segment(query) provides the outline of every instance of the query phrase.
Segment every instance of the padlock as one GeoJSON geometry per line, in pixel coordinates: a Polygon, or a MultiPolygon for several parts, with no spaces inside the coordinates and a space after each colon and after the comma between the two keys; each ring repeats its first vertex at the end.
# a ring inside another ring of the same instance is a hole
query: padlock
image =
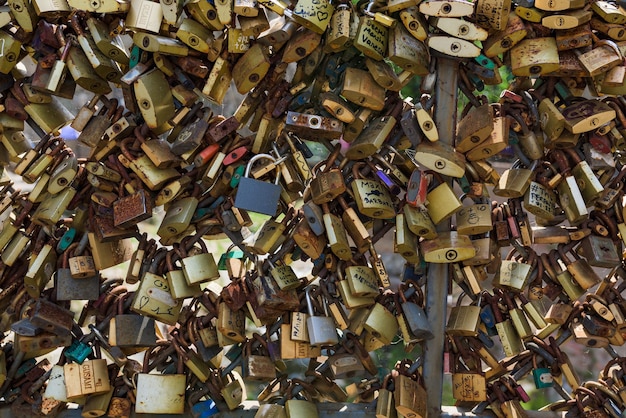
{"type": "Polygon", "coordinates": [[[252,289],[255,294],[255,298],[257,303],[260,308],[273,312],[288,311],[293,311],[298,308],[299,304],[298,296],[296,290],[285,290],[281,289],[273,278],[265,275],[260,272],[258,276],[252,282],[252,289]]]}
{"type": "MultiPolygon", "coordinates": [[[[412,416],[422,418],[426,417],[427,414],[425,398],[426,400],[426,390],[420,382],[404,374],[401,374],[394,378],[394,398],[396,411],[404,416],[412,416]]],[[[420,376],[422,383],[424,379],[420,376]]]]}
{"type": "Polygon", "coordinates": [[[564,108],[561,112],[565,120],[565,128],[573,134],[587,132],[596,129],[614,119],[616,116],[615,110],[610,107],[605,103],[597,100],[585,100],[574,103],[564,108]]]}
{"type": "Polygon", "coordinates": [[[200,251],[190,255],[193,247],[187,248],[189,242],[195,242],[190,239],[183,239],[180,246],[181,254],[181,263],[184,276],[189,285],[201,283],[219,278],[219,273],[213,255],[209,253],[205,243],[202,239],[197,240],[200,246],[200,251]]]}
{"type": "Polygon", "coordinates": [[[432,328],[430,324],[423,308],[424,300],[424,296],[422,290],[416,283],[412,283],[412,286],[407,287],[403,290],[399,290],[401,301],[401,307],[403,315],[412,334],[420,340],[425,340],[433,338],[432,328]],[[413,291],[415,293],[416,299],[412,298],[408,299],[406,294],[413,291]]]}
{"type": "Polygon", "coordinates": [[[511,318],[505,318],[503,313],[497,305],[497,298],[492,298],[492,305],[495,318],[495,326],[503,348],[506,357],[514,356],[522,351],[522,342],[514,326],[511,318]]]}
{"type": "Polygon", "coordinates": [[[531,181],[524,198],[524,207],[528,212],[545,219],[548,220],[554,219],[556,207],[556,197],[555,193],[538,182],[531,181]]]}
{"type": "MultiPolygon", "coordinates": [[[[491,204],[483,202],[476,202],[468,207],[464,206],[456,213],[457,232],[460,234],[469,235],[475,235],[485,233],[491,230],[493,227],[490,205],[491,204]]],[[[459,200],[462,202],[469,195],[463,195],[459,200]]]]}
{"type": "Polygon", "coordinates": [[[527,285],[531,274],[531,266],[537,255],[531,252],[531,259],[530,257],[526,263],[515,261],[508,257],[500,263],[498,272],[494,278],[493,282],[494,286],[506,288],[515,291],[523,291],[527,285]]]}
{"type": "Polygon", "coordinates": [[[457,305],[452,308],[446,327],[446,333],[455,336],[476,336],[478,333],[478,328],[480,321],[480,307],[475,305],[463,306],[461,304],[463,293],[457,301],[457,305]]]}
{"type": "Polygon", "coordinates": [[[457,126],[457,134],[455,148],[458,152],[466,152],[489,137],[494,128],[493,112],[492,107],[487,104],[482,104],[478,107],[471,107],[466,113],[464,109],[463,115],[457,126]]]}
{"type": "Polygon", "coordinates": [[[53,303],[41,298],[37,298],[37,301],[30,313],[30,319],[32,323],[46,331],[61,336],[69,334],[72,325],[73,314],[69,311],[53,303]]]}
{"type": "Polygon", "coordinates": [[[109,343],[112,346],[127,347],[148,347],[156,345],[156,336],[154,319],[140,315],[124,313],[126,298],[120,298],[117,304],[117,315],[110,319],[109,328],[109,343]]]}
{"type": "Polygon", "coordinates": [[[184,400],[185,378],[182,359],[178,361],[177,373],[173,374],[149,374],[149,361],[151,349],[147,353],[148,358],[143,363],[143,368],[142,372],[137,374],[137,387],[135,411],[139,413],[183,413],[185,406],[184,400]]]}
{"type": "Polygon", "coordinates": [[[565,263],[567,269],[571,274],[574,280],[585,290],[586,290],[594,286],[601,281],[600,279],[586,259],[581,258],[576,252],[571,251],[570,253],[574,257],[574,261],[571,261],[566,255],[567,249],[561,244],[558,249],[561,260],[565,263]]]}
{"type": "Polygon", "coordinates": [[[245,319],[244,312],[240,310],[234,311],[228,307],[227,303],[220,302],[218,306],[218,315],[217,328],[220,333],[232,340],[239,342],[243,342],[245,339],[245,319]]]}
{"type": "Polygon", "coordinates": [[[67,393],[67,398],[71,399],[82,396],[92,394],[106,393],[110,390],[110,386],[106,364],[106,360],[102,359],[84,361],[82,364],[71,363],[64,365],[65,384],[67,393]]]}
{"type": "Polygon", "coordinates": [[[372,269],[366,266],[355,265],[346,267],[342,277],[347,281],[350,291],[354,296],[361,297],[373,297],[377,296],[379,292],[377,279],[372,269]]]}
{"type": "Polygon", "coordinates": [[[416,263],[420,263],[421,259],[417,243],[417,236],[409,228],[405,219],[405,215],[402,213],[397,215],[396,216],[396,227],[394,237],[394,252],[400,254],[407,262],[416,263]]]}
{"type": "MultiPolygon", "coordinates": [[[[535,385],[536,389],[541,389],[551,387],[554,385],[554,380],[549,368],[547,367],[539,367],[537,360],[537,354],[533,354],[533,378],[535,385]]],[[[553,362],[554,360],[552,357],[551,359],[553,362]]]]}
{"type": "Polygon", "coordinates": [[[398,331],[398,323],[394,314],[389,311],[385,306],[380,303],[376,302],[370,310],[364,324],[364,329],[368,331],[375,338],[379,340],[382,344],[389,345],[398,331]]]}
{"type": "Polygon", "coordinates": [[[331,212],[327,203],[322,203],[323,213],[323,222],[329,247],[333,253],[339,258],[343,260],[349,260],[352,256],[348,239],[347,233],[340,218],[331,212]]]}
{"type": "Polygon", "coordinates": [[[605,189],[591,169],[587,161],[582,160],[578,154],[572,149],[566,149],[562,151],[568,156],[570,163],[575,166],[572,169],[572,174],[575,178],[583,198],[589,205],[593,203],[603,191],[605,189]]]}
{"type": "Polygon", "coordinates": [[[272,216],[276,214],[277,206],[281,188],[278,183],[280,176],[280,172],[277,173],[276,179],[274,184],[268,183],[250,178],[250,171],[254,162],[260,159],[268,159],[275,164],[275,158],[268,154],[259,154],[250,159],[247,165],[245,174],[240,180],[234,204],[236,208],[244,209],[249,211],[261,213],[272,216]],[[258,194],[265,196],[261,202],[255,198],[258,194]]]}
{"type": "Polygon", "coordinates": [[[426,196],[428,213],[433,223],[436,225],[450,217],[457,212],[462,209],[462,204],[451,188],[449,184],[441,181],[441,177],[439,177],[439,184],[433,184],[428,192],[426,196]]]}
{"type": "Polygon", "coordinates": [[[477,251],[468,236],[459,234],[455,231],[447,233],[439,233],[437,238],[429,240],[420,241],[420,250],[423,255],[426,262],[443,263],[449,263],[462,261],[470,259],[476,255],[477,251]]]}
{"type": "Polygon", "coordinates": [[[555,71],[559,68],[559,56],[555,38],[535,38],[533,39],[525,39],[520,42],[511,49],[511,69],[514,75],[521,76],[531,76],[535,77],[555,71]]]}
{"type": "Polygon", "coordinates": [[[243,365],[243,377],[245,380],[258,381],[270,381],[276,378],[276,369],[274,364],[269,356],[260,351],[257,353],[253,354],[252,347],[253,342],[260,344],[259,350],[266,351],[267,349],[267,343],[259,334],[255,333],[252,339],[248,341],[244,354],[243,365]]]}
{"type": "Polygon", "coordinates": [[[335,325],[333,319],[327,316],[316,316],[312,301],[311,288],[306,288],[306,299],[308,312],[309,316],[306,321],[309,337],[310,345],[314,347],[337,344],[338,340],[335,325]]]}
{"type": "Polygon", "coordinates": [[[304,417],[311,418],[318,418],[319,416],[316,404],[305,400],[297,399],[288,399],[285,403],[285,409],[287,417],[288,418],[304,417]]]}
{"type": "Polygon", "coordinates": [[[382,110],[384,106],[385,89],[377,84],[369,72],[357,68],[347,67],[343,75],[343,82],[341,90],[341,95],[351,102],[362,107],[376,111],[382,110]]]}
{"type": "Polygon", "coordinates": [[[560,150],[552,150],[556,164],[565,177],[559,184],[557,188],[560,204],[570,222],[574,224],[579,223],[587,217],[587,211],[585,202],[577,182],[569,170],[569,166],[566,161],[564,156],[560,150]]]}
{"type": "Polygon", "coordinates": [[[439,174],[458,178],[463,177],[465,170],[465,160],[462,155],[456,152],[453,148],[441,141],[433,142],[421,142],[416,148],[413,158],[416,162],[433,171],[439,174]]]}
{"type": "Polygon", "coordinates": [[[53,248],[50,244],[45,244],[38,253],[34,253],[27,271],[24,277],[24,285],[29,295],[34,298],[38,298],[51,277],[56,263],[56,254],[53,248]]]}
{"type": "Polygon", "coordinates": [[[582,250],[582,254],[588,261],[591,266],[609,268],[615,266],[615,262],[619,262],[620,257],[619,257],[614,243],[610,238],[594,235],[590,235],[582,240],[580,248],[582,250]]]}
{"type": "Polygon", "coordinates": [[[171,292],[166,279],[161,275],[155,273],[159,264],[165,257],[165,252],[161,252],[160,255],[153,260],[149,270],[143,276],[141,280],[132,302],[131,309],[139,314],[154,318],[162,322],[171,324],[176,322],[179,316],[182,305],[182,301],[177,300],[172,297],[171,292]]]}
{"type": "MultiPolygon", "coordinates": [[[[70,252],[70,256],[68,259],[68,263],[71,275],[73,279],[88,278],[97,275],[97,271],[95,268],[93,257],[91,255],[90,250],[87,250],[87,254],[83,255],[82,254],[78,254],[74,251],[70,252]]],[[[87,241],[89,237],[85,236],[84,240],[87,241]]]]}
{"type": "Polygon", "coordinates": [[[394,418],[398,415],[395,408],[394,393],[394,386],[391,386],[392,381],[391,380],[392,376],[390,372],[390,374],[386,375],[382,383],[381,389],[379,389],[378,397],[376,401],[376,418],[394,418]]]}
{"type": "MultiPolygon", "coordinates": [[[[486,377],[482,372],[474,370],[454,370],[452,374],[453,396],[457,400],[461,401],[478,402],[486,400],[487,396],[486,385],[486,377]]],[[[468,357],[476,356],[471,350],[468,354],[468,357]]],[[[454,365],[458,364],[457,360],[454,365]]]]}
{"type": "Polygon", "coordinates": [[[555,250],[549,253],[549,255],[542,255],[542,261],[546,272],[558,282],[570,300],[577,300],[586,292],[573,278],[570,272],[566,268],[558,259],[557,251],[555,250]]]}
{"type": "Polygon", "coordinates": [[[388,44],[388,56],[389,60],[404,70],[408,71],[413,74],[423,76],[429,73],[428,69],[430,61],[430,57],[428,49],[424,43],[411,35],[403,25],[395,25],[390,30],[388,44]]]}
{"type": "Polygon", "coordinates": [[[282,324],[281,327],[280,339],[281,351],[281,357],[284,359],[308,358],[321,352],[321,347],[313,347],[307,342],[299,341],[291,339],[290,332],[290,328],[289,324],[282,324]]]}

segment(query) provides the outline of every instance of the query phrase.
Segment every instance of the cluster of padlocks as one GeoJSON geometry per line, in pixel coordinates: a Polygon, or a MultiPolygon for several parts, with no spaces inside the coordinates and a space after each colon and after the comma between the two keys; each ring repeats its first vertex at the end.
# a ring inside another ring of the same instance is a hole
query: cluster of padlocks
{"type": "Polygon", "coordinates": [[[463,291],[447,320],[444,360],[457,404],[509,418],[526,416],[520,404],[529,400],[521,384],[532,376],[536,388],[554,387],[564,400],[546,407],[576,409],[581,416],[622,416],[626,402],[625,360],[611,348],[625,344],[626,320],[622,258],[626,233],[623,191],[626,118],[625,10],[615,3],[591,0],[501,0],[453,1],[205,0],[10,0],[0,8],[1,162],[33,187],[28,193],[16,190],[6,173],[2,178],[0,250],[0,327],[5,335],[0,352],[0,398],[18,416],[54,416],[71,404],[81,404],[83,416],[127,417],[134,413],[192,413],[199,418],[241,407],[246,382],[266,382],[256,417],[317,417],[317,401],[376,403],[376,417],[427,417],[427,399],[419,345],[443,331],[432,327],[425,313],[427,271],[435,264],[447,264],[447,279],[463,291]],[[438,61],[452,60],[458,68],[458,88],[468,100],[452,138],[439,138],[438,127],[454,122],[454,108],[443,122],[435,116],[438,61]],[[572,339],[586,347],[605,348],[614,358],[592,381],[581,382],[561,344],[572,339]],[[388,232],[406,264],[402,278],[390,278],[376,246],[388,232]],[[374,360],[372,352],[402,341],[408,357],[384,372],[374,360]],[[207,102],[222,104],[231,86],[245,96],[232,115],[214,115],[207,102]],[[495,104],[479,93],[488,85],[500,85],[502,66],[513,80],[495,104]],[[77,86],[95,95],[74,115],[61,101],[75,97],[77,86]],[[489,159],[510,149],[518,161],[500,175],[489,159]],[[90,150],[88,159],[78,158],[66,136],[71,127],[90,150]],[[164,211],[154,238],[141,230],[158,206],[164,211]],[[402,98],[399,91],[419,75],[421,98],[402,98]],[[209,251],[203,238],[224,239],[230,246],[223,255],[209,251]],[[129,261],[125,278],[98,272],[129,261]],[[288,374],[293,359],[309,359],[309,369],[288,374]],[[328,150],[312,165],[311,140],[328,150]],[[295,274],[292,263],[307,260],[308,274],[295,274]],[[221,277],[229,283],[217,290],[207,284],[221,277]],[[271,216],[255,226],[251,212],[271,216]],[[24,122],[40,137],[26,138],[24,122]],[[56,349],[58,363],[42,357],[56,349]]]}

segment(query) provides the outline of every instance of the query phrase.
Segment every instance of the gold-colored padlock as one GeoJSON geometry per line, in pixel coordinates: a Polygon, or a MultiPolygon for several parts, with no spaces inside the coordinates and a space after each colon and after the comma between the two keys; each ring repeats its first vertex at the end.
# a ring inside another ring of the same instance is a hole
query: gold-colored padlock
{"type": "Polygon", "coordinates": [[[524,39],[511,49],[511,69],[514,75],[519,76],[529,76],[536,77],[543,74],[547,74],[559,69],[559,56],[555,38],[545,38],[524,39]]]}

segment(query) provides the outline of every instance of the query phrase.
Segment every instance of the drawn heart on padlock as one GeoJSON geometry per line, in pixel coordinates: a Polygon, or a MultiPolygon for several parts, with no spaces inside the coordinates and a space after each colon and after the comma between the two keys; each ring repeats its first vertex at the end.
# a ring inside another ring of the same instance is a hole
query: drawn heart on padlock
{"type": "Polygon", "coordinates": [[[325,21],[329,16],[328,12],[321,11],[317,11],[317,19],[320,21],[325,21]]]}

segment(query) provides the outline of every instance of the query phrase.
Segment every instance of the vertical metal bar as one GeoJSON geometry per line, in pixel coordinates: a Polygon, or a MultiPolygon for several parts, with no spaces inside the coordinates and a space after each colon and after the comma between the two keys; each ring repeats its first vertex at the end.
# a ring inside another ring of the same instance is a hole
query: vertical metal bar
{"type": "MultiPolygon", "coordinates": [[[[429,417],[440,417],[441,411],[443,384],[443,354],[447,308],[448,264],[430,264],[427,277],[426,312],[434,332],[434,338],[426,341],[424,355],[424,363],[423,374],[426,382],[428,413],[429,417]]],[[[458,62],[444,58],[437,58],[437,78],[435,90],[435,113],[434,117],[441,141],[453,146],[456,130],[457,106],[457,84],[458,62]]],[[[450,229],[449,221],[438,225],[438,231],[445,231],[450,229]]]]}

